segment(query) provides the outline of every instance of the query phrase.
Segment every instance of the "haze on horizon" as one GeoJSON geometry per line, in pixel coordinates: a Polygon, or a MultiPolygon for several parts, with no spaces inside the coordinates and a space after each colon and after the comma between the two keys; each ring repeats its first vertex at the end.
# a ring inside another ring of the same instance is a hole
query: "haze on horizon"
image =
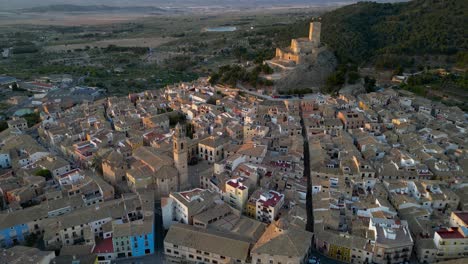
{"type": "MultiPolygon", "coordinates": [[[[246,6],[275,6],[298,5],[340,5],[353,3],[359,1],[353,0],[0,0],[0,11],[7,10],[27,8],[51,5],[61,5],[65,4],[70,5],[92,5],[125,6],[146,6],[169,7],[185,7],[208,6],[234,6],[239,7],[246,6]]],[[[392,0],[382,0],[376,2],[394,2],[401,1],[403,0],[390,1],[392,0]]]]}

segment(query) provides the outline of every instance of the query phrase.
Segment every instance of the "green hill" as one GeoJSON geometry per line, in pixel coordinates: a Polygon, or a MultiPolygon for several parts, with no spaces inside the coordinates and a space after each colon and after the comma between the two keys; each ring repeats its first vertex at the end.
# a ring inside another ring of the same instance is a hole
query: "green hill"
{"type": "Polygon", "coordinates": [[[413,56],[438,55],[446,55],[465,54],[468,49],[468,39],[466,35],[466,25],[468,25],[468,0],[415,0],[410,2],[396,3],[386,3],[364,2],[346,6],[322,15],[322,41],[331,47],[342,62],[354,62],[360,64],[368,62],[380,63],[384,67],[394,67],[399,64],[414,64],[409,57],[413,56]]]}

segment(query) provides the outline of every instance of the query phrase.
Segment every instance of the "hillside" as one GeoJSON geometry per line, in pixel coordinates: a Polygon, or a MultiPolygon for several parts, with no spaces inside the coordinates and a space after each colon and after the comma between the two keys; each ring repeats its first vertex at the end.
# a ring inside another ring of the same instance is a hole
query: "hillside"
{"type": "Polygon", "coordinates": [[[468,23],[468,0],[415,0],[410,2],[398,3],[386,3],[362,2],[337,9],[323,15],[322,41],[330,46],[336,53],[341,62],[351,61],[360,64],[371,61],[384,67],[391,68],[401,64],[405,66],[415,66],[413,61],[409,60],[408,56],[431,55],[454,55],[459,52],[466,52],[468,47],[468,40],[465,33],[465,27],[468,23]]]}

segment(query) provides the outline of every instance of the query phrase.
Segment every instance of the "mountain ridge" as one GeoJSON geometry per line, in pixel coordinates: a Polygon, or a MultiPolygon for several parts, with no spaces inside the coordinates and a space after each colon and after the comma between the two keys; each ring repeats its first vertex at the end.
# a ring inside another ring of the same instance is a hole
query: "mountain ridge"
{"type": "MultiPolygon", "coordinates": [[[[5,10],[9,10],[29,8],[41,6],[56,5],[65,4],[91,6],[96,5],[117,6],[121,7],[130,6],[147,6],[170,7],[183,7],[206,6],[234,6],[239,7],[246,6],[270,6],[293,5],[340,5],[349,4],[357,2],[356,0],[285,0],[172,0],[169,2],[166,0],[134,0],[130,2],[127,0],[43,0],[39,1],[23,0],[0,0],[0,9],[5,10]]],[[[379,0],[379,2],[390,2],[403,1],[405,0],[379,0]]]]}

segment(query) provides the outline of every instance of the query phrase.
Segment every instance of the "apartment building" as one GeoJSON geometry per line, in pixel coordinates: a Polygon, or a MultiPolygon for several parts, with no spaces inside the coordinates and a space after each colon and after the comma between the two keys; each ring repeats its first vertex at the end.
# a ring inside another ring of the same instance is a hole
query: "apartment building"
{"type": "Polygon", "coordinates": [[[244,185],[242,181],[243,181],[242,178],[238,178],[234,179],[231,179],[226,182],[225,187],[224,199],[228,204],[242,212],[244,210],[248,197],[248,187],[244,185]]]}
{"type": "Polygon", "coordinates": [[[407,222],[403,220],[398,220],[375,218],[371,218],[368,229],[374,231],[375,235],[375,242],[373,258],[373,263],[399,263],[409,261],[413,247],[414,241],[409,231],[407,222]]]}
{"type": "Polygon", "coordinates": [[[284,194],[271,190],[262,194],[261,194],[259,198],[256,202],[256,219],[260,221],[268,223],[272,223],[275,219],[284,203],[284,194]]]}

